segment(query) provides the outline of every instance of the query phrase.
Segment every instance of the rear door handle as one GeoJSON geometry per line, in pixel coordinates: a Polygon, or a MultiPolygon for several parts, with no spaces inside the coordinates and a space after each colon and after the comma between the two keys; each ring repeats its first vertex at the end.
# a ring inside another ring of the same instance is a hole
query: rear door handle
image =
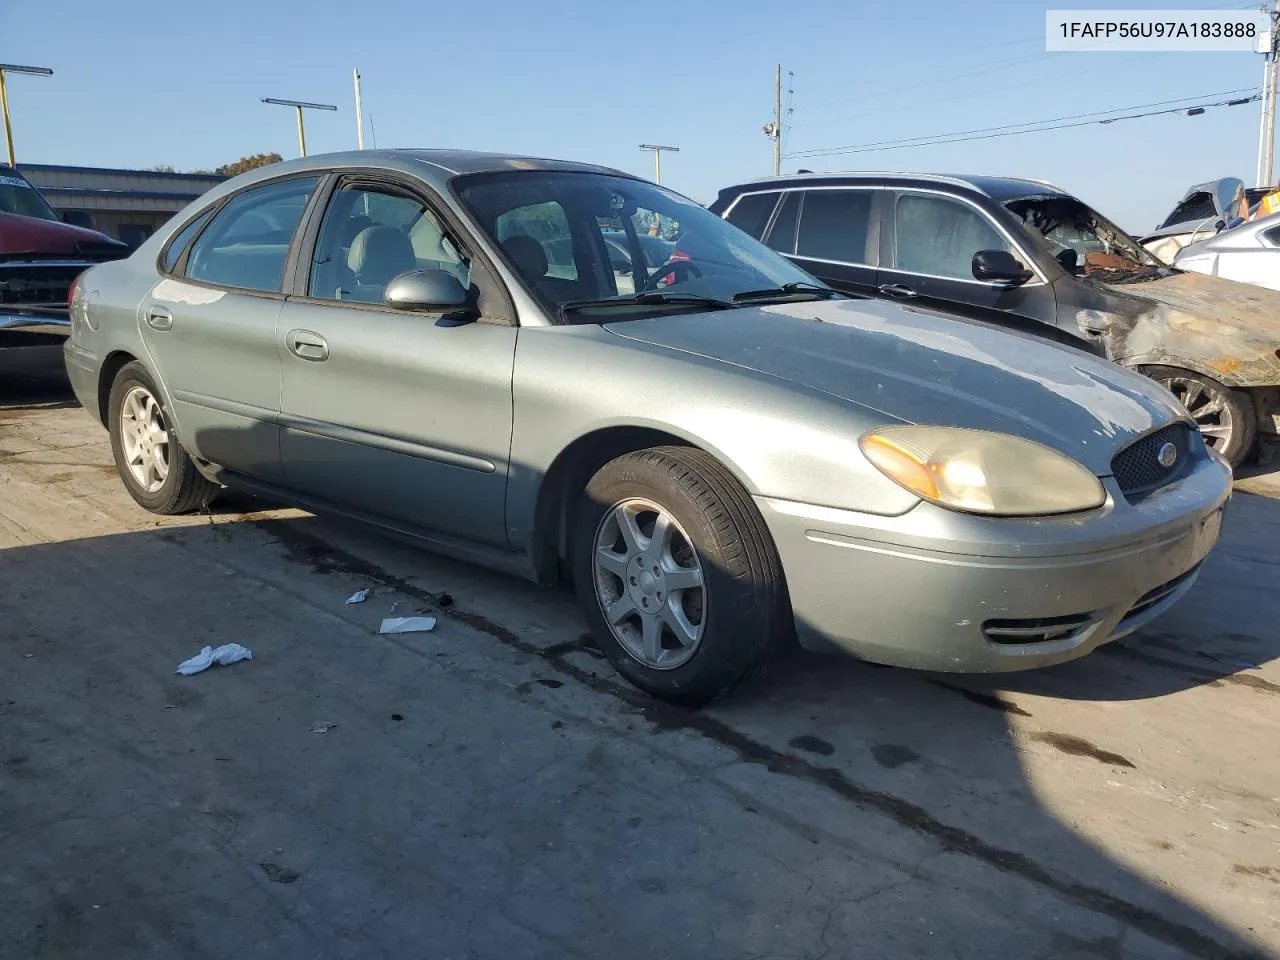
{"type": "Polygon", "coordinates": [[[915,297],[919,294],[911,288],[902,284],[885,284],[878,287],[879,292],[885,295],[898,298],[910,299],[915,297]]]}
{"type": "Polygon", "coordinates": [[[289,332],[287,336],[287,343],[289,350],[296,356],[307,361],[321,362],[327,360],[329,354],[327,342],[319,335],[311,331],[296,329],[289,332]]]}
{"type": "Polygon", "coordinates": [[[152,328],[159,331],[166,331],[171,329],[173,325],[173,317],[170,311],[158,305],[152,305],[147,309],[146,316],[146,323],[152,328]]]}

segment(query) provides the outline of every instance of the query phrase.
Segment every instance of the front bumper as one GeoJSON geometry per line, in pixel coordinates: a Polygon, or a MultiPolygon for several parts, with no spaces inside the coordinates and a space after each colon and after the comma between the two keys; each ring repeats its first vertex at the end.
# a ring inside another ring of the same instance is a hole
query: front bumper
{"type": "Polygon", "coordinates": [[[65,310],[34,308],[16,308],[0,307],[0,374],[41,371],[58,367],[61,361],[63,344],[70,333],[70,323],[65,310]]]}
{"type": "Polygon", "coordinates": [[[1041,518],[992,518],[961,514],[924,503],[898,517],[883,517],[759,497],[755,499],[772,533],[787,577],[799,639],[807,649],[842,651],[867,660],[904,667],[947,672],[1001,672],[1045,666],[1083,656],[1100,645],[1142,627],[1177,602],[1193,585],[1201,562],[1219,538],[1223,512],[1231,494],[1231,472],[1215,459],[1204,458],[1182,479],[1133,504],[1127,503],[1112,480],[1107,480],[1109,503],[1088,515],[1041,518]]]}

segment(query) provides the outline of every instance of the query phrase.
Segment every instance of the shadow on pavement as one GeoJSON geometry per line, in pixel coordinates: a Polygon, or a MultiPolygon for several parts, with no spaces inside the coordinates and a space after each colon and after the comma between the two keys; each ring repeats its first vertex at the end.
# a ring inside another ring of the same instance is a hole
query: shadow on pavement
{"type": "MultiPolygon", "coordinates": [[[[1262,957],[1238,932],[1109,855],[1043,803],[1024,766],[1014,724],[1036,717],[1008,694],[1097,702],[1152,699],[1237,678],[1280,653],[1272,630],[1280,604],[1235,575],[1234,560],[1212,557],[1193,593],[1213,600],[1085,660],[1038,673],[982,678],[924,675],[797,653],[750,693],[699,713],[652,702],[581,653],[579,621],[544,647],[461,605],[440,614],[449,624],[488,635],[493,649],[411,648],[352,629],[314,599],[317,574],[351,569],[370,582],[411,589],[404,574],[356,556],[345,566],[288,546],[328,539],[329,522],[307,518],[159,530],[0,550],[0,942],[27,956],[407,956],[424,948],[437,957],[948,957],[1262,957]],[[258,659],[190,682],[171,677],[172,665],[205,644],[249,641],[258,659]],[[309,724],[336,717],[342,727],[318,737],[309,724]],[[528,699],[535,678],[551,700],[528,699]],[[255,575],[266,559],[283,573],[255,575]]],[[[1228,535],[1261,562],[1280,504],[1242,496],[1229,513],[1228,535]]],[[[1085,757],[1124,773],[1142,763],[1058,730],[1065,763],[1085,757]]],[[[455,565],[516,598],[535,596],[536,587],[455,565]]]]}

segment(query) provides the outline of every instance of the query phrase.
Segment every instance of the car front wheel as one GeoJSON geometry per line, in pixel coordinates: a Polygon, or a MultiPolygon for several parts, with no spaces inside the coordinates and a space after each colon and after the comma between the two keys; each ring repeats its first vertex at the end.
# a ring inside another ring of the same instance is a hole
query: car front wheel
{"type": "Polygon", "coordinates": [[[131,496],[146,509],[159,514],[182,514],[201,508],[211,502],[220,488],[200,474],[173,432],[159,392],[147,370],[136,361],[123,366],[113,383],[108,404],[110,441],[118,473],[131,496]]]}
{"type": "Polygon", "coordinates": [[[768,530],[746,491],[720,463],[703,451],[672,445],[625,454],[601,467],[585,488],[574,528],[574,580],[589,626],[615,668],[633,684],[656,697],[691,706],[702,706],[756,676],[793,632],[783,571],[768,530]]]}
{"type": "Polygon", "coordinates": [[[1257,436],[1256,414],[1249,394],[1228,387],[1206,376],[1172,367],[1148,367],[1143,371],[1169,389],[1188,411],[1199,427],[1206,443],[1229,462],[1233,468],[1245,461],[1253,451],[1257,436]]]}

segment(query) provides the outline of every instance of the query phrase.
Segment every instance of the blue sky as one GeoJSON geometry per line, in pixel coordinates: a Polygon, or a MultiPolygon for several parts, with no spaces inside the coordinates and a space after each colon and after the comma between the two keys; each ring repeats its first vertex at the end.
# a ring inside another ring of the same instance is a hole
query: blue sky
{"type": "MultiPolygon", "coordinates": [[[[53,78],[11,77],[9,91],[18,161],[129,167],[170,164],[181,170],[210,167],[256,152],[298,153],[292,110],[258,103],[265,96],[334,103],[340,110],[306,116],[310,153],[355,147],[351,70],[359,66],[379,146],[438,146],[506,150],[592,161],[652,176],[652,156],[637,149],[640,142],[678,145],[681,153],[663,156],[663,182],[706,203],[726,183],[771,172],[771,145],[760,128],[771,116],[774,63],[794,74],[794,111],[785,149],[796,151],[974,129],[1259,86],[1262,58],[1248,53],[1044,53],[1044,7],[1019,0],[985,0],[981,5],[925,0],[898,4],[692,0],[676,7],[630,7],[594,0],[444,4],[367,0],[361,5],[333,0],[229,0],[195,6],[148,0],[114,3],[63,0],[59,4],[0,3],[0,61],[53,66],[53,78]]],[[[1008,174],[1053,180],[1135,232],[1155,225],[1190,183],[1231,174],[1253,183],[1259,106],[1250,103],[1190,118],[1172,115],[997,139],[783,162],[783,170],[879,169],[1008,174]]],[[[1187,9],[1244,8],[1255,4],[1219,0],[1110,3],[1096,1],[1056,7],[1187,9]]]]}

